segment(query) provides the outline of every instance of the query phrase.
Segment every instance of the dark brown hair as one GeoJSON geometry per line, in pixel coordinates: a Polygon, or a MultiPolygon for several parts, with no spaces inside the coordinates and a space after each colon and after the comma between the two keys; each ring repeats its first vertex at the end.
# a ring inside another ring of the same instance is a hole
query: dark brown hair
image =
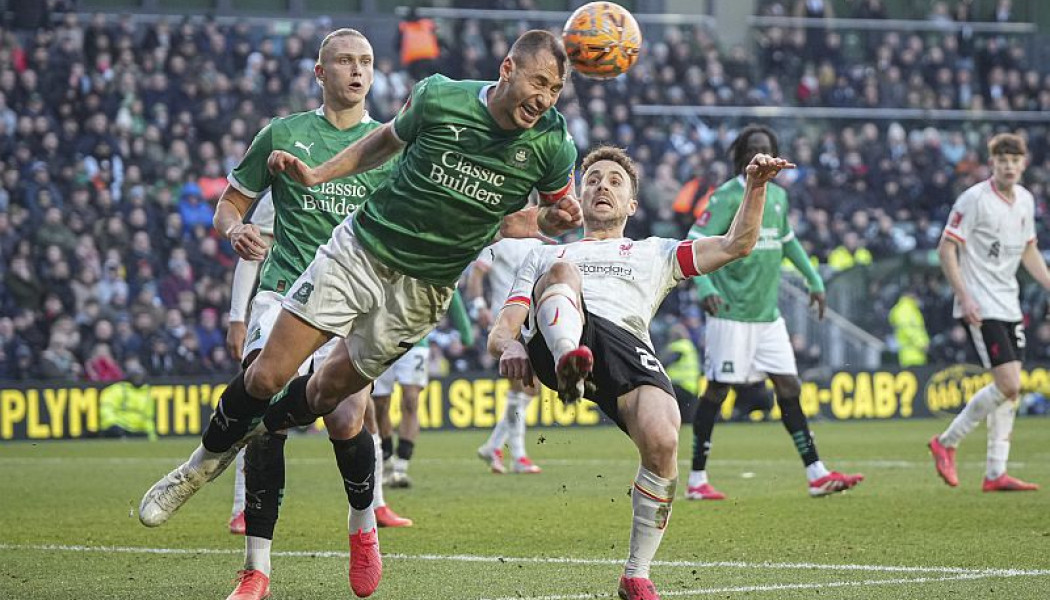
{"type": "Polygon", "coordinates": [[[1021,136],[1010,133],[1003,133],[993,136],[988,143],[988,151],[990,157],[1003,154],[1027,156],[1028,152],[1027,144],[1021,136]]]}
{"type": "Polygon", "coordinates": [[[607,145],[602,145],[590,151],[585,157],[582,162],[581,168],[584,175],[589,168],[597,162],[606,160],[614,162],[620,165],[628,175],[631,183],[632,189],[631,197],[634,198],[638,195],[638,171],[634,162],[630,157],[625,150],[618,147],[607,145]]]}

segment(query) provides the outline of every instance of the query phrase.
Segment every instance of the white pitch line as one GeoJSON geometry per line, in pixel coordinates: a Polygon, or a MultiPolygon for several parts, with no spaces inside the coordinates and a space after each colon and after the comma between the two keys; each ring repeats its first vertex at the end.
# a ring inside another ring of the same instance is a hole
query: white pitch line
{"type": "MultiPolygon", "coordinates": [[[[984,577],[1045,576],[1050,575],[1050,570],[944,567],[843,564],[793,563],[718,561],[657,561],[652,562],[652,566],[676,568],[736,568],[782,570],[855,571],[911,573],[937,573],[949,575],[975,575],[984,577]]],[[[46,544],[18,544],[0,543],[0,550],[119,553],[130,554],[193,555],[240,555],[243,551],[239,549],[207,548],[172,548],[46,544]]],[[[572,557],[512,557],[504,556],[421,554],[415,555],[393,553],[382,555],[391,560],[449,562],[552,564],[615,566],[622,565],[622,559],[582,558],[572,557]]],[[[274,551],[273,556],[320,558],[348,558],[348,552],[316,550],[312,551],[274,551]]]]}
{"type": "MultiPolygon", "coordinates": [[[[697,596],[728,593],[742,593],[772,591],[835,588],[854,587],[878,585],[903,585],[923,583],[932,583],[959,580],[972,580],[1003,576],[991,573],[967,573],[942,577],[927,577],[856,581],[842,581],[819,583],[775,584],[752,586],[743,586],[686,590],[660,591],[661,597],[678,597],[697,596]]],[[[609,597],[607,592],[561,595],[529,596],[530,597],[514,596],[481,600],[586,600],[609,597]]]]}

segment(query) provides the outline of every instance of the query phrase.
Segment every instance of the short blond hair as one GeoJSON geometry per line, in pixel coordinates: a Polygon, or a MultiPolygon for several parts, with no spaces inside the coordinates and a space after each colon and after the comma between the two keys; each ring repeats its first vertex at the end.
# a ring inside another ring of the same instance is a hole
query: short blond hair
{"type": "Polygon", "coordinates": [[[366,36],[356,29],[343,27],[335,30],[326,35],[322,41],[318,51],[317,64],[321,65],[321,58],[325,50],[333,39],[341,37],[358,37],[363,39],[367,42],[368,40],[366,36]]]}

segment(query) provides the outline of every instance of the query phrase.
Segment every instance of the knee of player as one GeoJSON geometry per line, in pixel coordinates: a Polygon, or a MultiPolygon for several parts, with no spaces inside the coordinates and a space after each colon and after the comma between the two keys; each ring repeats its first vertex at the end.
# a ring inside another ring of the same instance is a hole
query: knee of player
{"type": "Polygon", "coordinates": [[[729,385],[710,380],[709,379],[707,387],[699,399],[703,402],[707,402],[720,405],[724,402],[728,394],[729,389],[729,385]]]}
{"type": "Polygon", "coordinates": [[[774,379],[774,386],[778,400],[781,398],[793,398],[797,399],[800,395],[801,391],[801,386],[800,381],[797,377],[791,376],[782,376],[774,379]]]}
{"type": "Polygon", "coordinates": [[[261,363],[255,362],[248,369],[245,374],[245,388],[249,395],[256,398],[270,398],[277,394],[284,386],[287,382],[287,378],[282,378],[281,374],[272,369],[258,368],[261,363]]]}
{"type": "Polygon", "coordinates": [[[996,381],[995,384],[1000,393],[1005,397],[1010,400],[1016,399],[1020,393],[1021,389],[1021,384],[1019,378],[1004,378],[1000,381],[996,381]]]}
{"type": "Polygon", "coordinates": [[[582,280],[581,274],[577,265],[563,260],[553,262],[547,274],[547,279],[549,283],[558,283],[579,284],[582,280]]]}

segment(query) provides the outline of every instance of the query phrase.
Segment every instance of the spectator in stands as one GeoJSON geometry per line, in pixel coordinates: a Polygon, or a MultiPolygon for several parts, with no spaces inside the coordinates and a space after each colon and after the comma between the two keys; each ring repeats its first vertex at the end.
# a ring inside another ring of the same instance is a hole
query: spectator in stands
{"type": "Polygon", "coordinates": [[[157,437],[155,429],[155,403],[150,396],[149,386],[146,382],[146,372],[135,358],[127,362],[127,378],[103,389],[99,397],[99,425],[101,436],[118,438],[144,436],[151,441],[156,441],[157,437]]]}
{"type": "Polygon", "coordinates": [[[899,365],[904,368],[926,365],[927,360],[927,352],[930,342],[925,323],[916,295],[911,292],[906,292],[900,296],[897,302],[889,312],[889,321],[894,329],[894,335],[899,365]]]}

